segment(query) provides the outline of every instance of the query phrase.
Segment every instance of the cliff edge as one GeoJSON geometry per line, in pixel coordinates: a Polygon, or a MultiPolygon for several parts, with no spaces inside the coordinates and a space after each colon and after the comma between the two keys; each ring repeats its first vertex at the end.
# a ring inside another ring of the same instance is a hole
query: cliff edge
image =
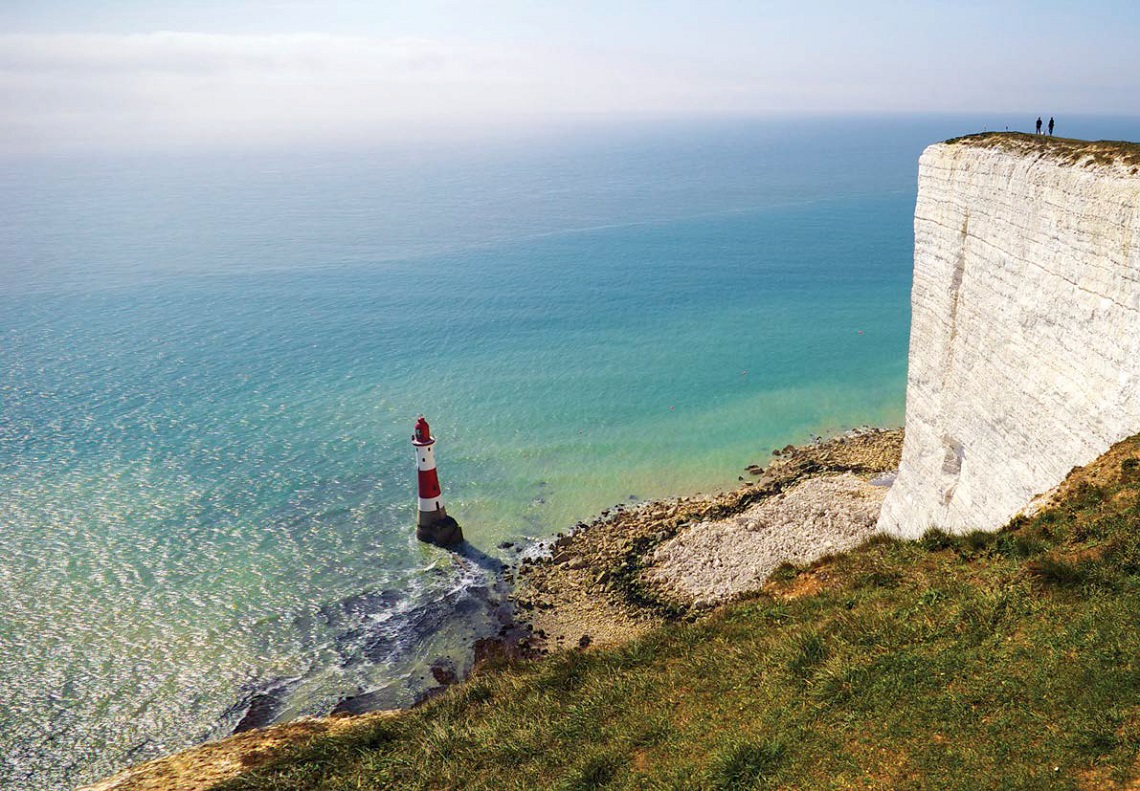
{"type": "Polygon", "coordinates": [[[998,529],[1039,494],[1057,485],[1074,466],[1085,464],[1140,428],[1140,148],[1128,143],[1074,141],[1017,134],[987,134],[958,139],[927,147],[920,160],[915,226],[914,280],[904,448],[898,478],[886,499],[877,525],[883,533],[914,538],[935,527],[953,533],[998,529]]]}

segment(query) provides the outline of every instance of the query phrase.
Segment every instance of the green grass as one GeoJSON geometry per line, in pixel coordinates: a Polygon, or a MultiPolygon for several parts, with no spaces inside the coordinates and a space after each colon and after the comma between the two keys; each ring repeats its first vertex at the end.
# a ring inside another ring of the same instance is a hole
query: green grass
{"type": "MultiPolygon", "coordinates": [[[[1135,779],[1140,748],[1140,473],[1126,458],[1105,481],[1074,487],[1067,501],[1031,519],[1018,519],[1000,534],[931,535],[915,543],[877,538],[857,550],[808,569],[783,569],[771,595],[735,604],[702,621],[674,624],[619,648],[573,652],[492,668],[407,715],[281,753],[272,762],[218,789],[547,789],[637,788],[654,789],[870,788],[1014,789],[1118,787],[1135,779]],[[823,586],[819,592],[792,599],[782,597],[810,578],[823,586]]],[[[1123,451],[1132,459],[1140,447],[1135,438],[1123,451]]]]}

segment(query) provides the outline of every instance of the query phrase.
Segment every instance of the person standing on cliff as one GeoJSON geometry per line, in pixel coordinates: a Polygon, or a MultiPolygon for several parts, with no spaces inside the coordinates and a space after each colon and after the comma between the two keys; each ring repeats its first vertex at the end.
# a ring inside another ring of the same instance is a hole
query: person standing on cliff
{"type": "Polygon", "coordinates": [[[1042,120],[1039,116],[1036,122],[1036,134],[1041,134],[1042,128],[1042,120]]]}
{"type": "Polygon", "coordinates": [[[1053,137],[1054,129],[1054,120],[1051,116],[1048,123],[1048,135],[1053,137]]]}

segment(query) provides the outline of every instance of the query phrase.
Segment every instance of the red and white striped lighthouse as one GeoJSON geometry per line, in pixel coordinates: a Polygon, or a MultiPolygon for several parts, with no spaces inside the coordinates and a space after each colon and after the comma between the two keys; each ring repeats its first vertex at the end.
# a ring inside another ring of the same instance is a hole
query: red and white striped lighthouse
{"type": "Polygon", "coordinates": [[[421,414],[415,425],[412,442],[416,452],[418,475],[418,513],[417,538],[422,541],[443,546],[452,545],[463,540],[462,532],[456,520],[448,516],[442,502],[434,454],[435,438],[431,436],[429,424],[421,414]]]}

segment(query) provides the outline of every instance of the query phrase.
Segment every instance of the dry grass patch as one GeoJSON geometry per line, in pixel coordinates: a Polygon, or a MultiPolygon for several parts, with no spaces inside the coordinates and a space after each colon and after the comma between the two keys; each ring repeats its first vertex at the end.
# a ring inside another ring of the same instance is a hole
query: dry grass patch
{"type": "Polygon", "coordinates": [[[988,132],[946,140],[948,144],[1000,149],[1025,154],[1037,154],[1051,157],[1069,165],[1091,168],[1119,165],[1133,175],[1140,166],[1140,144],[1126,141],[1089,141],[1043,135],[1035,135],[1017,132],[988,132]]]}

